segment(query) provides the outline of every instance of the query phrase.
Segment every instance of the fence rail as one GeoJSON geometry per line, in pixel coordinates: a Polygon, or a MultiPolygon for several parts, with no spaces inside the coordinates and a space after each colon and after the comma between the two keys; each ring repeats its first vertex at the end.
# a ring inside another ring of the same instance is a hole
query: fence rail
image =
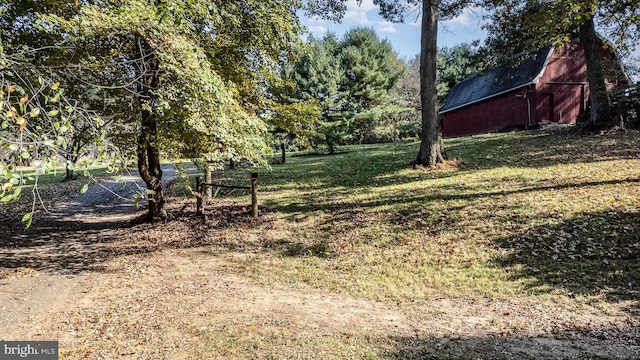
{"type": "Polygon", "coordinates": [[[640,125],[640,121],[639,117],[640,113],[640,84],[636,84],[620,90],[614,91],[611,98],[612,109],[615,111],[615,115],[618,116],[623,124],[628,125],[636,126],[640,125]]]}
{"type": "Polygon", "coordinates": [[[196,177],[196,188],[197,192],[196,201],[197,214],[202,216],[205,212],[205,205],[207,198],[207,188],[223,188],[238,189],[251,190],[252,198],[252,215],[255,219],[259,216],[259,212],[257,196],[257,181],[259,177],[259,172],[251,172],[250,174],[251,186],[240,186],[224,185],[204,182],[203,177],[196,177]]]}

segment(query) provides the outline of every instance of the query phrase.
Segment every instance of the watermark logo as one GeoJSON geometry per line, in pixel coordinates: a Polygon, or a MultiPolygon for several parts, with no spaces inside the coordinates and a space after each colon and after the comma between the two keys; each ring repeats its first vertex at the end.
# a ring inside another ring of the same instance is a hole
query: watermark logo
{"type": "Polygon", "coordinates": [[[58,341],[0,341],[0,360],[58,360],[58,341]]]}

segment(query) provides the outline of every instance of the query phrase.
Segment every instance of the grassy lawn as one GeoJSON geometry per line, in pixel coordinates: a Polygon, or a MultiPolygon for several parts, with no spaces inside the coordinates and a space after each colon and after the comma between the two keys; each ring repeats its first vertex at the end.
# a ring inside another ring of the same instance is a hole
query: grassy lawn
{"type": "MultiPolygon", "coordinates": [[[[408,165],[417,153],[419,143],[352,146],[335,155],[289,154],[286,164],[260,170],[259,199],[262,214],[257,220],[248,216],[250,197],[246,192],[221,193],[208,205],[206,218],[195,216],[195,200],[184,178],[168,188],[168,219],[152,223],[126,222],[77,230],[45,230],[40,238],[18,232],[2,251],[7,279],[0,289],[0,299],[14,299],[18,285],[50,284],[54,291],[70,290],[60,298],[53,296],[47,311],[22,314],[25,305],[8,307],[25,321],[8,332],[21,339],[60,339],[62,358],[234,359],[634,359],[640,354],[640,263],[640,134],[636,132],[582,136],[566,132],[535,131],[446,139],[445,146],[451,162],[435,170],[413,170],[408,165]],[[13,247],[21,239],[25,247],[13,247]]],[[[251,167],[215,173],[214,182],[248,187],[251,167]]],[[[198,173],[187,167],[191,185],[198,173]]],[[[48,303],[41,297],[31,298],[31,304],[48,303]]],[[[44,287],[29,292],[47,295],[44,287]]]]}
{"type": "MultiPolygon", "coordinates": [[[[244,269],[257,280],[266,284],[277,282],[305,285],[376,300],[400,302],[413,302],[435,296],[476,299],[483,298],[545,297],[555,301],[614,302],[636,299],[640,281],[640,154],[637,134],[602,136],[580,136],[567,133],[532,132],[499,134],[449,139],[444,143],[449,157],[458,160],[458,166],[430,171],[409,169],[408,165],[417,153],[418,144],[394,144],[350,147],[338,155],[289,156],[286,164],[262,171],[259,182],[261,203],[278,213],[276,224],[268,230],[261,229],[249,234],[257,245],[244,255],[232,254],[231,264],[244,269]]],[[[247,168],[216,174],[216,180],[229,184],[249,185],[247,168]]],[[[219,201],[249,202],[247,196],[219,201]]]]}

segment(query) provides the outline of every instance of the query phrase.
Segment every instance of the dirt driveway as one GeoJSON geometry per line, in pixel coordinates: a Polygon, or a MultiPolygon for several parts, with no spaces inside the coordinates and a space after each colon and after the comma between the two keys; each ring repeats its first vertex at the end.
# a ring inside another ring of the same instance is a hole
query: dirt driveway
{"type": "Polygon", "coordinates": [[[551,359],[640,358],[639,321],[626,312],[594,307],[577,311],[559,304],[496,300],[474,300],[439,298],[415,304],[383,303],[298,285],[260,283],[243,274],[242,263],[252,252],[241,248],[219,255],[220,239],[238,228],[246,233],[247,229],[274,226],[275,213],[266,221],[236,220],[238,216],[207,225],[191,216],[193,203],[176,201],[169,204],[172,221],[152,224],[135,224],[136,208],[126,198],[137,188],[130,182],[129,188],[107,183],[108,190],[96,188],[54,209],[53,214],[40,218],[29,231],[4,232],[0,246],[0,340],[57,340],[64,359],[232,359],[262,358],[339,359],[347,358],[430,359],[551,359]]]}

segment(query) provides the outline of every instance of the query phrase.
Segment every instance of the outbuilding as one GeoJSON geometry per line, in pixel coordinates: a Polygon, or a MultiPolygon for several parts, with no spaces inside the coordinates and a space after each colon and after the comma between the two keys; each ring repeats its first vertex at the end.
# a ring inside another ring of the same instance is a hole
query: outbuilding
{"type": "MultiPolygon", "coordinates": [[[[525,128],[536,124],[550,122],[564,124],[571,124],[588,109],[589,86],[586,80],[586,63],[582,47],[578,45],[569,45],[556,48],[549,46],[532,53],[516,66],[504,64],[487,71],[475,74],[453,87],[445,103],[441,109],[443,137],[452,137],[485,133],[518,127],[525,128]]],[[[614,53],[603,48],[604,58],[612,60],[618,65],[617,58],[614,53]]],[[[616,82],[609,82],[608,87],[616,87],[616,82]]]]}

